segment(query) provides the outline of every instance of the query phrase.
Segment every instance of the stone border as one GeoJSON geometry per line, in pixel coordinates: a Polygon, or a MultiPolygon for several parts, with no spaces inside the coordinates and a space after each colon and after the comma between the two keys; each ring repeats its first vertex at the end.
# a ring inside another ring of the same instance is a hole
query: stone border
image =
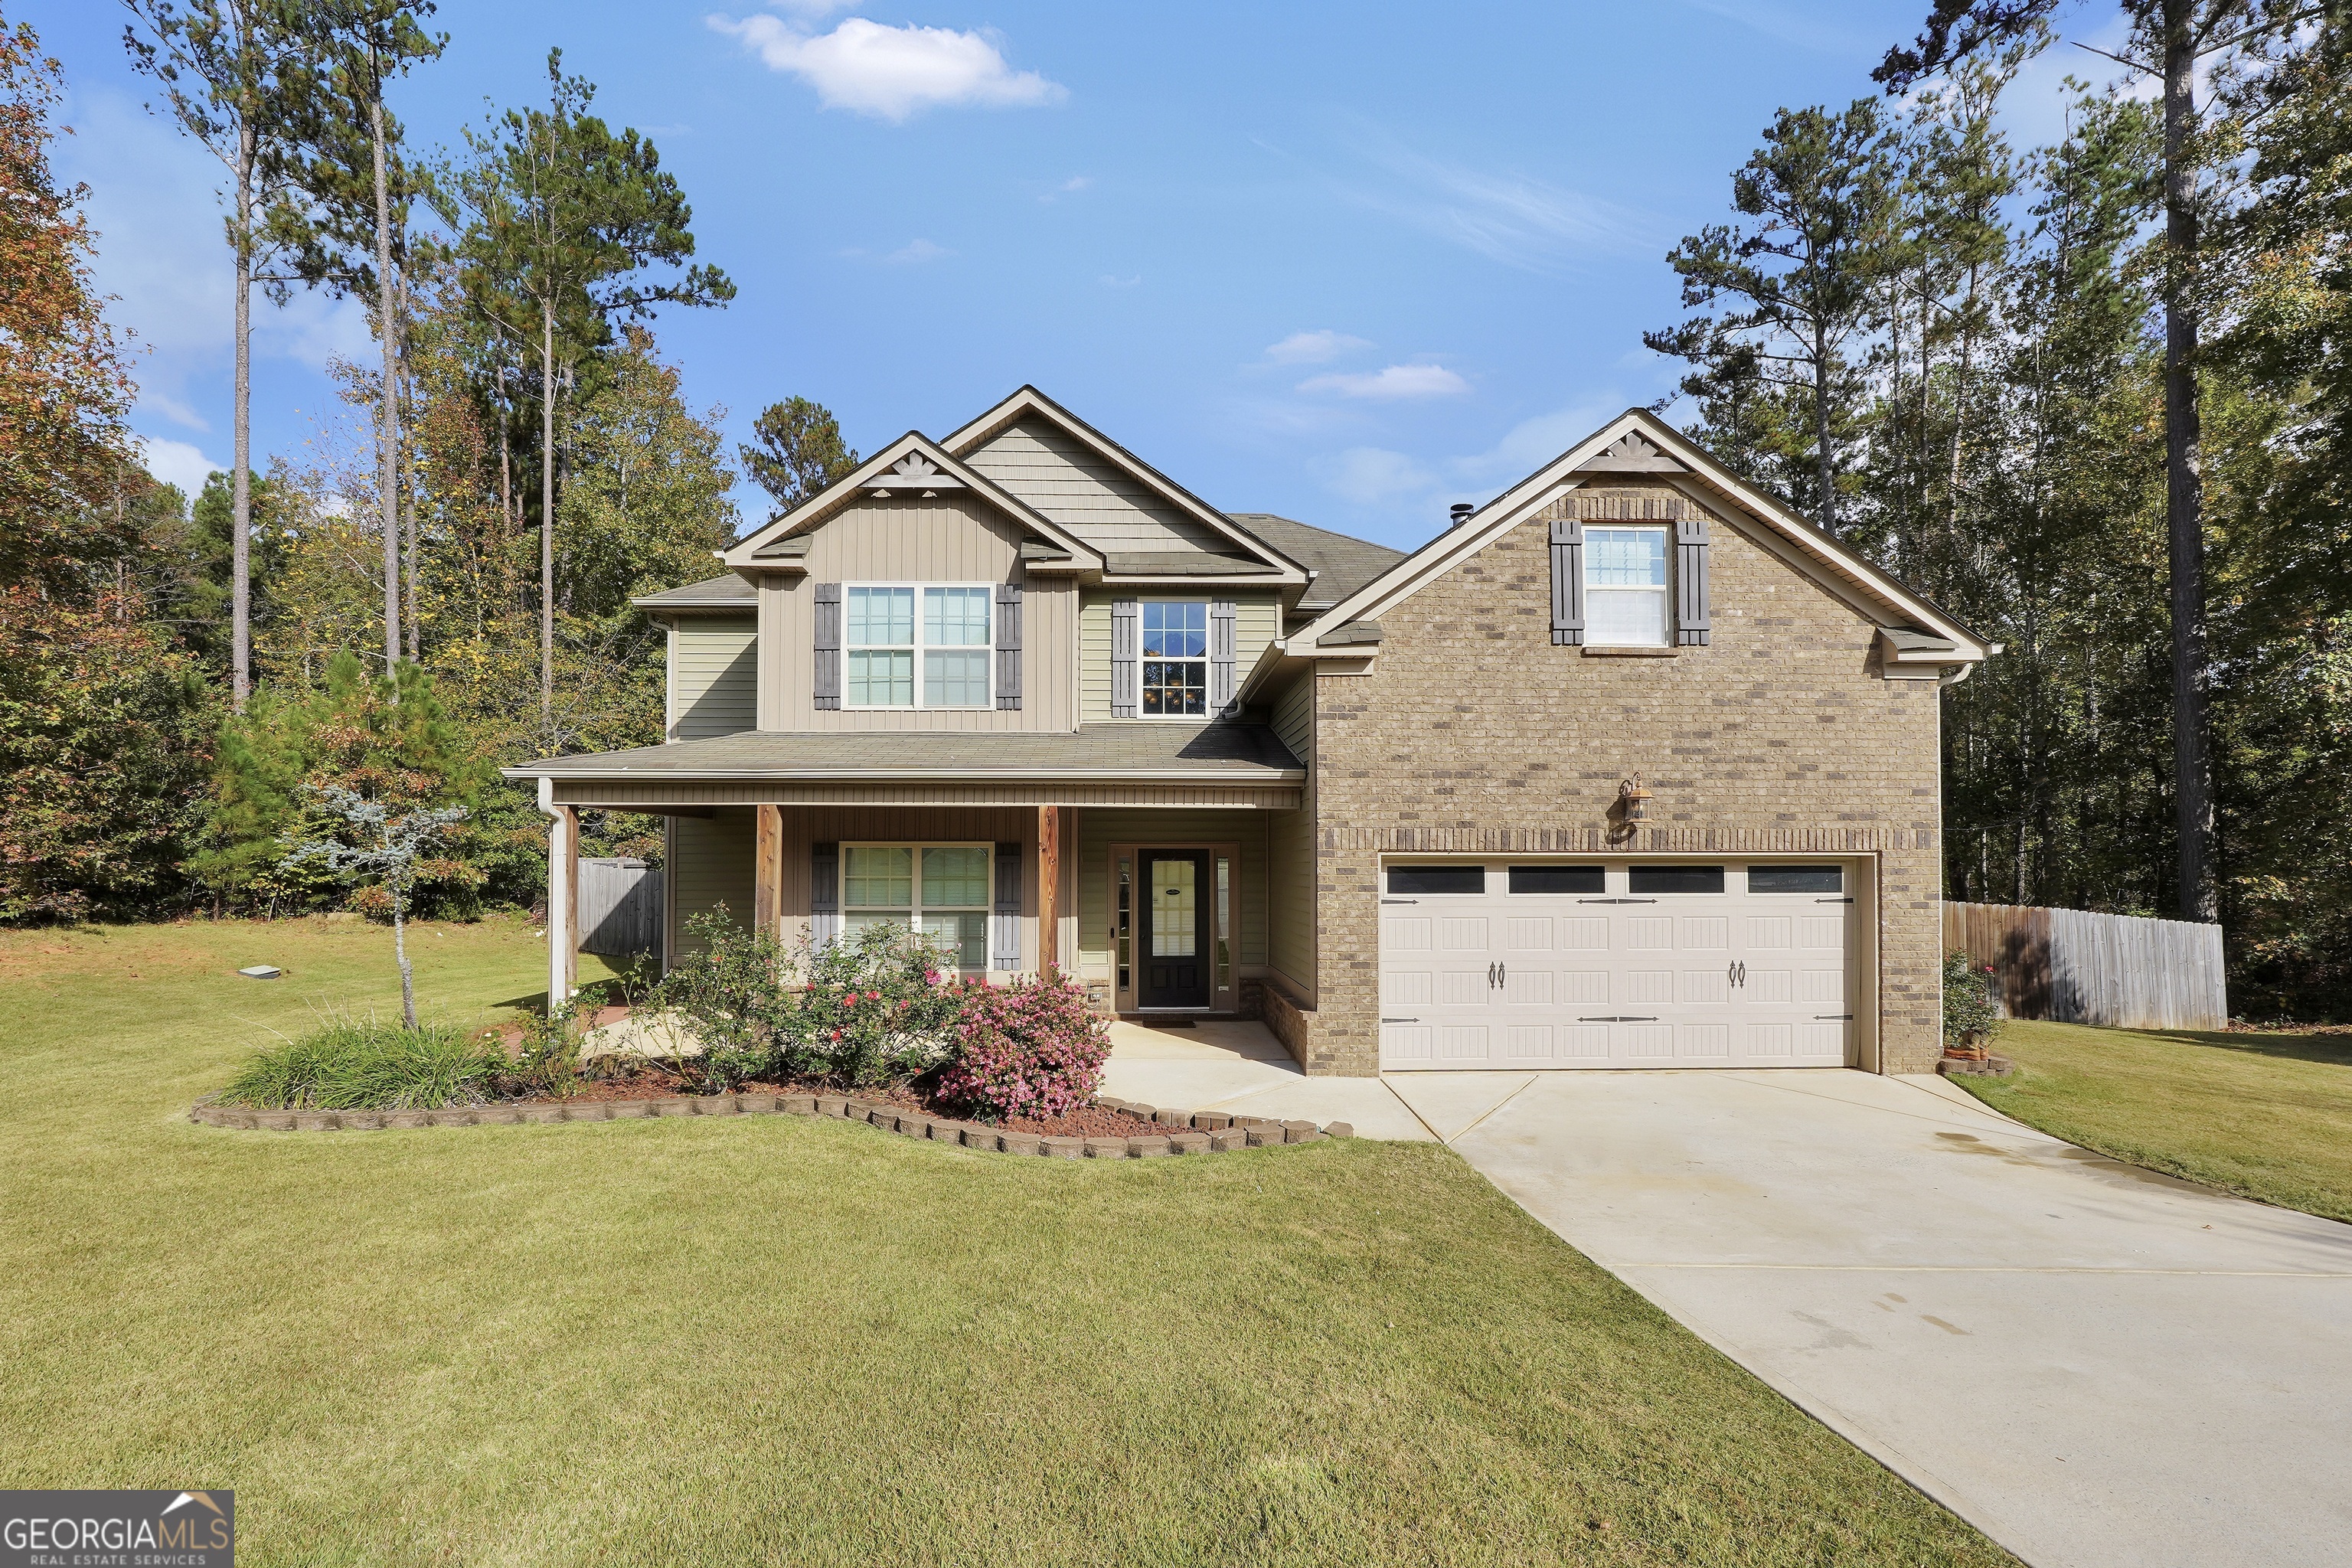
{"type": "Polygon", "coordinates": [[[796,1093],[751,1092],[711,1096],[676,1096],[643,1100],[506,1103],[438,1110],[320,1111],[251,1109],[201,1103],[191,1109],[190,1119],[203,1125],[240,1130],[308,1131],[629,1120],[658,1116],[777,1113],[822,1116],[865,1121],[900,1135],[991,1152],[1066,1158],[1120,1159],[1224,1152],[1353,1137],[1352,1125],[1167,1110],[1111,1099],[1097,1099],[1097,1105],[1153,1121],[1167,1131],[1130,1137],[1062,1137],[1017,1132],[845,1096],[796,1093]]]}
{"type": "Polygon", "coordinates": [[[2015,1070],[2013,1059],[1989,1053],[1985,1058],[1977,1059],[1945,1057],[1937,1059],[1937,1071],[1943,1076],[1978,1076],[1993,1077],[2005,1076],[2015,1070]]]}

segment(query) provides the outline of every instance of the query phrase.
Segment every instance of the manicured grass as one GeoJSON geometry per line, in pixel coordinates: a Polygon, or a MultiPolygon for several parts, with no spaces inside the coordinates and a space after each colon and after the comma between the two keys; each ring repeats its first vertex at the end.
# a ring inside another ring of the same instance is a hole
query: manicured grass
{"type": "Polygon", "coordinates": [[[2122,1030],[2043,1023],[2012,1023],[2001,1034],[1998,1049],[2018,1061],[2020,1070],[2006,1080],[1955,1078],[1991,1107],[2044,1131],[2125,1161],[2286,1207],[2352,1222],[2352,1037],[2122,1030]]]}
{"type": "MultiPolygon", "coordinates": [[[[306,923],[0,935],[0,1485],[235,1487],[247,1563],[1995,1563],[2004,1554],[1686,1333],[1536,1225],[1443,1148],[1352,1142],[1150,1163],[1030,1162],[894,1139],[850,1123],[769,1117],[299,1135],[206,1130],[184,1116],[265,1033],[300,1026],[305,1003],[387,1007],[394,991],[383,933],[306,923]],[[263,959],[289,968],[275,988],[228,975],[263,959]]],[[[538,948],[523,927],[495,922],[418,935],[419,989],[459,1022],[537,988],[538,948]]]]}

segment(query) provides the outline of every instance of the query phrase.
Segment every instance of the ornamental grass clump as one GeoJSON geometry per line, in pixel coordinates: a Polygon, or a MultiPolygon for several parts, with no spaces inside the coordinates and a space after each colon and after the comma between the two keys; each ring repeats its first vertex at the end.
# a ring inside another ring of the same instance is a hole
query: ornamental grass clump
{"type": "Polygon", "coordinates": [[[305,1035],[265,1049],[249,1061],[218,1097],[223,1103],[259,1108],[322,1110],[425,1109],[485,1102],[494,1095],[509,1065],[497,1043],[479,1039],[445,1023],[425,1022],[414,1026],[340,1014],[305,1035]]]}
{"type": "Polygon", "coordinates": [[[971,990],[962,994],[955,1059],[938,1076],[938,1098],[967,1115],[993,1122],[1020,1117],[1047,1120],[1087,1105],[1098,1087],[1109,1047],[1108,1023],[1090,1012],[1083,988],[1055,973],[1040,980],[971,990]]]}

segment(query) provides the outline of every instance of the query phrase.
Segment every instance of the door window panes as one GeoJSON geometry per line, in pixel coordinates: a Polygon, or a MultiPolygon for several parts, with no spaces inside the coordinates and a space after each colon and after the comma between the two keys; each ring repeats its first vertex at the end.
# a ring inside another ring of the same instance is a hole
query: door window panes
{"type": "Polygon", "coordinates": [[[1666,531],[1662,528],[1602,528],[1587,525],[1584,546],[1587,643],[1601,647],[1663,647],[1668,643],[1666,531]]]}
{"type": "Polygon", "coordinates": [[[1637,894],[1686,893],[1718,894],[1726,890],[1725,868],[1720,866],[1635,866],[1629,869],[1629,891],[1637,894]]]}
{"type": "Polygon", "coordinates": [[[1842,868],[1832,866],[1750,866],[1748,870],[1748,891],[1755,893],[1840,893],[1843,889],[1842,868]]]}
{"type": "Polygon", "coordinates": [[[1187,958],[1198,953],[1197,907],[1199,891],[1196,862],[1190,858],[1152,860],[1150,894],[1152,900],[1151,932],[1151,956],[1157,958],[1187,958]]]}
{"type": "Polygon", "coordinates": [[[1387,870],[1387,891],[1393,895],[1449,894],[1477,894],[1485,891],[1485,867],[1473,866],[1394,866],[1387,870]]]}
{"type": "Polygon", "coordinates": [[[1605,871],[1600,866],[1513,866],[1508,868],[1508,890],[1514,894],[1600,894],[1605,889],[1605,871]]]}
{"type": "Polygon", "coordinates": [[[1150,716],[1206,716],[1208,682],[1209,605],[1204,602],[1148,602],[1141,605],[1141,713],[1150,716]]]}

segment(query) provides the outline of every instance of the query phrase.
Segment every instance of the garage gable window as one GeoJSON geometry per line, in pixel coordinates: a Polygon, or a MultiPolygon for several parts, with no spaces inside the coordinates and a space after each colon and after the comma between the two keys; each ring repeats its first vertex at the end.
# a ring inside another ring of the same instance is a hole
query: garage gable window
{"type": "Polygon", "coordinates": [[[1588,641],[1600,647],[1665,647],[1671,643],[1668,610],[1667,531],[1663,527],[1587,526],[1584,531],[1584,611],[1588,641]]]}

